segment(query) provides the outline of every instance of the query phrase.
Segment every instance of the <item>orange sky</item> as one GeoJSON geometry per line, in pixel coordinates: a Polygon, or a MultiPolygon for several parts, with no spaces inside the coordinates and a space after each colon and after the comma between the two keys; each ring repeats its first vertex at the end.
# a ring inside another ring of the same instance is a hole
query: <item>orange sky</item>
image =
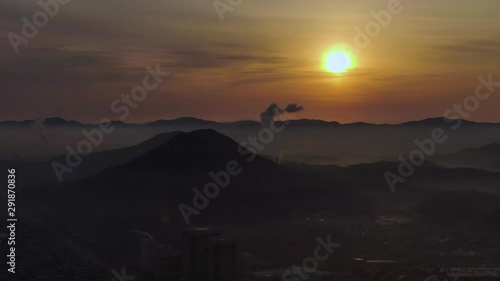
{"type": "MultiPolygon", "coordinates": [[[[222,22],[211,1],[109,0],[70,1],[25,45],[21,45],[19,53],[15,54],[7,36],[10,31],[21,35],[22,17],[31,18],[40,8],[35,0],[20,1],[0,4],[1,43],[0,66],[1,96],[0,119],[27,119],[55,116],[89,122],[115,116],[109,105],[123,93],[127,93],[143,80],[146,66],[159,64],[172,75],[133,110],[125,122],[136,122],[190,116],[221,121],[255,119],[271,103],[285,104],[297,102],[306,108],[298,117],[354,122],[394,123],[443,115],[444,111],[473,93],[478,83],[477,76],[492,74],[500,82],[500,2],[496,0],[400,1],[400,10],[370,43],[355,55],[356,63],[353,68],[341,75],[324,71],[322,58],[327,51],[338,46],[355,45],[356,28],[364,29],[373,18],[371,12],[385,10],[391,1],[373,0],[246,0],[226,13],[222,22]]],[[[494,95],[471,116],[472,120],[500,122],[498,95],[494,95]]]]}

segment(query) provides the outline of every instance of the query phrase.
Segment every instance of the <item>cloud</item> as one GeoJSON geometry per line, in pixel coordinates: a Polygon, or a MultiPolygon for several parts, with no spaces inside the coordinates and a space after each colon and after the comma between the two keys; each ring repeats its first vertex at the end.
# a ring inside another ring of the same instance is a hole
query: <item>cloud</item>
{"type": "Polygon", "coordinates": [[[69,49],[64,47],[58,48],[43,48],[32,48],[24,52],[18,56],[5,57],[0,60],[0,81],[3,82],[4,88],[17,81],[24,81],[28,76],[31,81],[46,82],[55,81],[62,83],[65,81],[85,80],[87,82],[103,80],[128,79],[132,66],[126,65],[118,55],[109,52],[90,50],[69,49]]]}
{"type": "Polygon", "coordinates": [[[479,39],[475,40],[465,40],[453,43],[429,46],[426,46],[426,52],[423,56],[428,59],[439,62],[466,64],[475,64],[485,62],[491,62],[494,58],[498,59],[500,56],[500,40],[484,39],[479,39]]]}
{"type": "Polygon", "coordinates": [[[451,52],[465,54],[472,54],[495,55],[500,55],[500,40],[469,40],[457,43],[438,46],[437,48],[441,50],[451,52]]]}
{"type": "Polygon", "coordinates": [[[266,55],[245,54],[239,53],[225,53],[214,50],[201,50],[197,48],[182,47],[178,47],[167,51],[167,56],[171,61],[168,67],[181,69],[212,68],[216,68],[228,66],[245,66],[251,64],[259,64],[276,65],[285,63],[287,60],[285,57],[266,55]]]}

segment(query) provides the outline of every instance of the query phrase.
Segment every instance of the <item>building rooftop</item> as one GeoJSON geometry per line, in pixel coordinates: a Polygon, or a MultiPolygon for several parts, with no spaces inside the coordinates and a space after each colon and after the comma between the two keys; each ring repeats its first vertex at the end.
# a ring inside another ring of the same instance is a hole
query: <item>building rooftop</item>
{"type": "Polygon", "coordinates": [[[202,227],[198,227],[200,228],[191,228],[186,230],[185,233],[189,235],[215,235],[219,233],[216,230],[208,228],[202,227]]]}

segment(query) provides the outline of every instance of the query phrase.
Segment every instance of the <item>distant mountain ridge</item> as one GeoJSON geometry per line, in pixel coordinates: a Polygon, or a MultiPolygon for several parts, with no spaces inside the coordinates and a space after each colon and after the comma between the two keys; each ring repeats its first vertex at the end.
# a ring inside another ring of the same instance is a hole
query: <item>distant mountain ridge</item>
{"type": "MultiPolygon", "coordinates": [[[[142,126],[196,126],[202,128],[207,128],[213,126],[239,126],[260,125],[260,122],[252,120],[246,120],[227,122],[220,122],[201,119],[193,117],[182,117],[168,120],[163,119],[142,123],[127,123],[115,120],[111,122],[117,126],[131,127],[142,126]]],[[[364,122],[342,123],[335,121],[328,121],[317,119],[305,119],[287,120],[291,125],[302,126],[434,126],[449,125],[441,116],[434,118],[429,118],[421,120],[404,122],[391,124],[385,123],[380,124],[364,122]]],[[[51,118],[17,121],[9,120],[0,122],[0,127],[24,127],[34,125],[37,120],[44,120],[43,124],[47,126],[66,126],[70,127],[81,126],[81,127],[96,126],[100,124],[83,123],[73,120],[68,120],[58,117],[51,117],[51,118]]],[[[477,122],[460,119],[463,125],[490,125],[500,126],[500,123],[488,122],[477,122]]]]}
{"type": "MultiPolygon", "coordinates": [[[[476,184],[483,186],[482,192],[491,192],[496,194],[500,194],[500,173],[497,173],[474,168],[465,167],[455,168],[444,167],[430,161],[425,161],[423,165],[416,167],[414,173],[406,179],[404,183],[399,184],[400,187],[407,187],[414,184],[427,183],[422,185],[428,188],[448,190],[452,186],[458,186],[462,184],[466,186],[465,190],[478,191],[476,184]],[[432,187],[429,183],[433,183],[432,187]]],[[[302,172],[307,172],[326,179],[332,179],[343,180],[353,183],[362,189],[390,189],[384,176],[385,172],[392,172],[397,174],[400,163],[391,161],[378,161],[380,162],[367,163],[352,165],[344,167],[333,165],[315,165],[288,163],[285,165],[302,172]]]]}
{"type": "MultiPolygon", "coordinates": [[[[416,148],[415,141],[428,139],[436,128],[444,130],[447,137],[446,143],[437,145],[436,153],[450,153],[473,147],[479,147],[495,142],[500,142],[500,123],[486,123],[462,121],[460,130],[455,126],[459,121],[451,122],[442,118],[430,118],[424,120],[395,124],[375,124],[360,122],[344,124],[338,122],[312,119],[301,119],[275,122],[277,127],[286,128],[273,135],[273,139],[260,154],[287,160],[306,163],[346,165],[396,159],[398,154],[407,155],[416,148]]],[[[59,118],[0,122],[0,133],[6,145],[0,147],[0,158],[15,160],[45,159],[64,154],[68,145],[74,148],[81,141],[86,139],[83,129],[87,132],[101,128],[100,124],[86,124],[75,121],[69,121],[59,118]]],[[[188,132],[203,129],[213,129],[231,138],[237,142],[248,142],[248,137],[261,135],[262,124],[258,121],[246,120],[231,122],[219,122],[190,117],[184,117],[171,120],[160,120],[144,123],[126,123],[122,121],[111,121],[114,128],[111,133],[106,133],[100,150],[131,146],[161,133],[177,131],[188,132]]]]}
{"type": "Polygon", "coordinates": [[[463,150],[453,153],[443,154],[432,157],[432,160],[443,165],[451,167],[468,167],[475,168],[497,172],[500,172],[500,143],[492,143],[483,147],[473,148],[463,150]]]}

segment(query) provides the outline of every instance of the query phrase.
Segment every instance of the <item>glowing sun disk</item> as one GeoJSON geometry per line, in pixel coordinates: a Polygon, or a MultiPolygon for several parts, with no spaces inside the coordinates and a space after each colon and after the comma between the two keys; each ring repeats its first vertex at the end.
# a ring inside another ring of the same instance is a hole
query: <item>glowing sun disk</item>
{"type": "Polygon", "coordinates": [[[346,52],[340,51],[334,51],[330,53],[326,56],[325,62],[325,66],[328,71],[336,73],[344,72],[345,71],[351,67],[351,60],[349,56],[346,52]]]}

